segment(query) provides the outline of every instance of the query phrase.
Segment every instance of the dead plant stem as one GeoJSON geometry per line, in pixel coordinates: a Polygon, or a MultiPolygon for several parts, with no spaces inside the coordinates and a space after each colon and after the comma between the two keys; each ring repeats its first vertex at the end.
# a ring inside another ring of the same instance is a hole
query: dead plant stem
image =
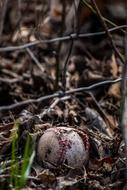
{"type": "Polygon", "coordinates": [[[122,63],[124,63],[124,59],[116,47],[116,46],[112,38],[112,36],[108,29],[107,25],[98,7],[95,0],[91,0],[92,3],[97,13],[97,14],[99,17],[105,30],[108,37],[109,41],[110,42],[113,49],[116,55],[118,56],[122,63]]]}

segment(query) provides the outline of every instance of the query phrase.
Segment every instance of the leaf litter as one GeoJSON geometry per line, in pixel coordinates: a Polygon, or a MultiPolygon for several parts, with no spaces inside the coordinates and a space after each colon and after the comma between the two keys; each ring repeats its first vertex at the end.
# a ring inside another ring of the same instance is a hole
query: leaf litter
{"type": "MultiPolygon", "coordinates": [[[[19,185],[15,186],[14,182],[15,178],[11,181],[11,169],[15,166],[12,159],[12,149],[13,141],[12,134],[16,136],[16,146],[14,154],[18,166],[19,171],[22,167],[24,158],[23,154],[25,150],[28,135],[30,136],[32,145],[29,148],[32,152],[37,150],[38,141],[47,129],[58,127],[70,127],[76,130],[80,130],[86,133],[89,137],[90,146],[88,163],[79,168],[70,167],[66,162],[54,169],[46,168],[44,164],[39,165],[36,154],[31,164],[29,171],[26,175],[27,182],[22,185],[22,190],[61,189],[88,189],[99,190],[126,189],[126,174],[127,170],[126,166],[125,147],[119,123],[120,102],[121,94],[121,88],[120,83],[103,85],[87,91],[72,94],[68,96],[62,92],[60,96],[35,103],[31,103],[5,111],[0,111],[0,184],[2,189],[6,189],[19,188],[19,185]],[[18,128],[14,127],[18,121],[18,128]]],[[[18,51],[0,52],[0,107],[6,106],[31,99],[35,99],[52,94],[58,90],[63,91],[62,77],[63,63],[69,47],[69,42],[64,41],[62,47],[62,54],[58,50],[59,43],[51,44],[40,44],[30,47],[27,52],[27,48],[18,51]],[[59,63],[59,74],[57,65],[59,63]],[[56,89],[56,80],[58,83],[56,89]]],[[[66,81],[68,90],[80,87],[86,87],[102,81],[115,79],[121,76],[122,68],[121,62],[109,45],[106,37],[99,36],[74,41],[71,54],[68,63],[66,81]]],[[[46,28],[47,35],[43,36],[42,26],[46,23],[46,15],[48,15],[49,5],[46,1],[30,1],[21,1],[20,5],[16,0],[12,0],[7,6],[6,16],[4,22],[4,29],[0,43],[2,47],[9,46],[13,46],[30,42],[40,39],[44,39],[48,37],[53,38],[60,34],[57,30],[57,23],[61,24],[58,18],[54,34],[52,31],[47,31],[51,28],[46,28]],[[20,10],[20,15],[17,10],[20,10]]],[[[123,52],[124,47],[122,41],[124,35],[120,32],[114,32],[113,38],[118,45],[119,51],[123,52]]],[[[83,32],[96,32],[94,28],[96,20],[92,16],[88,20],[84,28],[83,32]]],[[[16,183],[19,181],[21,172],[19,172],[16,183]]],[[[68,1],[67,11],[70,5],[68,1]]],[[[100,23],[97,28],[101,28],[100,23]]],[[[31,154],[30,159],[33,159],[31,154]]],[[[28,168],[26,167],[25,173],[28,168]]]]}

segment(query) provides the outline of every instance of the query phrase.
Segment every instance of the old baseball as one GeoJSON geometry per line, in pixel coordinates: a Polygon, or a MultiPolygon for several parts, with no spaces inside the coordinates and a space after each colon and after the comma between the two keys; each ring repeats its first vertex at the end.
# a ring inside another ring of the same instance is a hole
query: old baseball
{"type": "Polygon", "coordinates": [[[86,163],[88,159],[89,147],[89,143],[88,136],[83,132],[79,130],[71,128],[65,127],[53,127],[55,128],[50,128],[46,130],[42,136],[40,138],[38,142],[37,151],[37,156],[40,163],[49,168],[54,168],[59,166],[65,164],[71,167],[76,168],[81,167],[86,163]]]}

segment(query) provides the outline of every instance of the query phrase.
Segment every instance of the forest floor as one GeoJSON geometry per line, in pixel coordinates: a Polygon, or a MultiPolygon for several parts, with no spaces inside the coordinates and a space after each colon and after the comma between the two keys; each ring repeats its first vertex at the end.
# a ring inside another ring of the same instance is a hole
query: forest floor
{"type": "MultiPolygon", "coordinates": [[[[127,170],[126,166],[125,147],[122,132],[120,125],[121,80],[123,64],[120,58],[111,44],[111,40],[102,25],[99,18],[93,14],[87,20],[80,32],[87,35],[82,38],[79,37],[75,39],[63,30],[63,35],[60,31],[61,23],[54,23],[55,31],[52,33],[46,28],[48,35],[42,33],[45,18],[48,18],[49,4],[45,1],[38,0],[24,1],[26,0],[19,1],[11,0],[3,3],[5,10],[1,11],[0,32],[0,189],[10,189],[39,190],[43,189],[48,190],[79,190],[77,189],[100,190],[127,189],[126,184],[126,176],[127,170]],[[52,169],[38,163],[36,151],[39,137],[44,133],[46,129],[59,126],[70,127],[75,129],[84,131],[88,136],[90,145],[89,152],[89,159],[87,165],[79,168],[72,168],[63,163],[63,165],[52,169]],[[57,37],[64,36],[62,41],[57,37]],[[64,40],[65,34],[68,39],[64,40]]],[[[114,28],[111,37],[118,51],[124,56],[124,20],[107,15],[112,20],[122,27],[118,29],[108,23],[107,28],[114,28]]]]}

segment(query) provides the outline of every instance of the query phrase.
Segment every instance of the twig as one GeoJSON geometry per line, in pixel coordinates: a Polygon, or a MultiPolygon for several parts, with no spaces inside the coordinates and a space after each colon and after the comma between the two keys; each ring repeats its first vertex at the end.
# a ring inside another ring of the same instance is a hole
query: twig
{"type": "Polygon", "coordinates": [[[63,71],[63,79],[62,77],[63,80],[62,81],[64,93],[66,90],[66,74],[68,62],[69,59],[72,51],[73,45],[73,38],[70,44],[69,51],[65,60],[63,71]]]}
{"type": "Polygon", "coordinates": [[[9,0],[3,0],[3,9],[1,11],[0,26],[0,39],[1,41],[1,37],[3,32],[5,19],[6,12],[8,3],[9,0]]]}
{"type": "Polygon", "coordinates": [[[127,74],[127,33],[126,31],[125,38],[125,64],[123,66],[122,81],[122,92],[121,107],[120,123],[120,125],[122,128],[123,135],[125,143],[125,147],[126,159],[127,157],[127,76],[126,78],[127,74]]]}
{"type": "MultiPolygon", "coordinates": [[[[74,40],[79,38],[83,38],[94,37],[102,35],[105,35],[106,33],[106,31],[102,31],[102,32],[89,33],[83,34],[85,33],[81,33],[77,35],[77,33],[72,33],[71,35],[60,37],[47,40],[37,40],[33,42],[27,43],[22,45],[16,46],[1,47],[0,50],[0,52],[21,50],[23,49],[37,45],[41,43],[54,43],[59,41],[63,41],[70,40],[74,39],[74,40]]],[[[127,28],[127,25],[122,25],[120,26],[119,26],[108,29],[109,32],[111,32],[119,30],[123,28],[127,28]]]]}
{"type": "Polygon", "coordinates": [[[121,101],[121,105],[120,108],[121,106],[120,111],[120,126],[122,127],[123,114],[125,105],[126,90],[126,86],[127,80],[126,82],[127,70],[127,51],[126,53],[127,49],[126,45],[127,47],[127,42],[126,41],[127,41],[126,37],[127,33],[125,36],[125,63],[123,66],[122,73],[121,87],[122,91],[121,101]]]}
{"type": "MultiPolygon", "coordinates": [[[[59,41],[57,48],[57,53],[55,57],[56,57],[56,75],[55,86],[55,90],[58,90],[59,83],[60,77],[60,53],[62,45],[62,41],[59,41]]],[[[61,23],[62,21],[61,28],[59,35],[63,36],[64,28],[65,24],[65,20],[66,6],[66,1],[62,1],[61,4],[62,2],[62,18],[61,23]]]]}
{"type": "Polygon", "coordinates": [[[14,78],[12,79],[8,78],[4,78],[0,77],[0,82],[11,84],[23,81],[23,77],[14,78]]]}
{"type": "Polygon", "coordinates": [[[103,110],[94,96],[93,93],[90,92],[89,94],[91,97],[98,110],[98,111],[101,115],[106,124],[106,125],[105,129],[107,133],[111,138],[113,133],[113,128],[114,126],[113,125],[107,116],[104,110],[103,110]]]}
{"type": "MultiPolygon", "coordinates": [[[[32,176],[28,176],[27,179],[30,180],[34,180],[39,181],[40,179],[36,177],[32,176]]],[[[10,176],[10,174],[2,174],[1,176],[0,174],[0,179],[7,178],[11,177],[10,176]]],[[[19,175],[15,177],[21,178],[23,176],[19,175]]]]}
{"type": "Polygon", "coordinates": [[[97,14],[99,17],[105,30],[108,37],[109,38],[109,42],[111,42],[112,47],[114,51],[121,61],[123,64],[124,62],[124,60],[122,56],[116,47],[116,46],[113,40],[109,30],[108,29],[107,25],[104,19],[103,18],[103,17],[95,1],[96,0],[91,0],[92,3],[97,13],[97,14]]]}
{"type": "Polygon", "coordinates": [[[38,60],[30,49],[31,48],[26,48],[26,50],[31,58],[42,72],[43,74],[45,70],[44,68],[43,68],[41,64],[38,60]]]}
{"type": "Polygon", "coordinates": [[[49,95],[41,97],[37,99],[29,99],[21,102],[15,103],[11,105],[7,106],[1,106],[0,108],[0,112],[7,111],[23,106],[30,105],[28,104],[40,103],[40,102],[54,98],[63,96],[72,94],[85,91],[90,91],[98,87],[109,84],[113,84],[121,81],[122,79],[120,78],[118,78],[114,80],[107,80],[93,84],[93,85],[86,87],[82,87],[70,90],[67,91],[63,93],[59,92],[49,95]]]}
{"type": "MultiPolygon", "coordinates": [[[[65,93],[66,89],[66,76],[68,63],[72,50],[74,42],[73,39],[73,38],[70,34],[71,40],[69,50],[65,60],[63,71],[63,76],[62,74],[63,79],[62,77],[63,90],[65,93]]],[[[75,15],[74,22],[73,32],[76,32],[76,36],[78,36],[79,29],[78,22],[78,18],[77,20],[78,16],[77,13],[78,15],[78,10],[76,5],[76,1],[74,0],[74,4],[73,2],[74,6],[74,11],[75,15]]]]}
{"type": "Polygon", "coordinates": [[[37,115],[36,116],[41,119],[47,114],[49,114],[60,101],[65,101],[71,98],[69,97],[71,96],[67,96],[63,97],[57,97],[49,107],[50,108],[45,109],[41,114],[37,115]]]}
{"type": "Polygon", "coordinates": [[[4,68],[4,70],[2,67],[1,72],[5,75],[7,75],[13,78],[19,78],[20,76],[16,73],[10,70],[4,68]]]}
{"type": "MultiPolygon", "coordinates": [[[[27,52],[31,58],[38,67],[42,72],[43,73],[44,73],[44,69],[41,64],[35,56],[29,47],[25,48],[27,52]]],[[[21,20],[22,16],[21,11],[21,0],[18,0],[18,15],[19,19],[17,20],[21,21],[17,24],[20,26],[20,29],[22,24],[21,20]]],[[[21,34],[19,31],[20,35],[21,35],[21,34]]],[[[22,36],[21,37],[22,39],[22,36]]]]}
{"type": "MultiPolygon", "coordinates": [[[[86,5],[94,14],[97,14],[96,10],[90,5],[91,4],[86,1],[88,0],[82,0],[82,3],[86,5]]],[[[110,20],[109,20],[106,18],[102,16],[103,20],[110,24],[112,26],[116,27],[118,25],[116,24],[110,20]]],[[[120,31],[124,32],[126,31],[122,30],[120,31]]]]}

